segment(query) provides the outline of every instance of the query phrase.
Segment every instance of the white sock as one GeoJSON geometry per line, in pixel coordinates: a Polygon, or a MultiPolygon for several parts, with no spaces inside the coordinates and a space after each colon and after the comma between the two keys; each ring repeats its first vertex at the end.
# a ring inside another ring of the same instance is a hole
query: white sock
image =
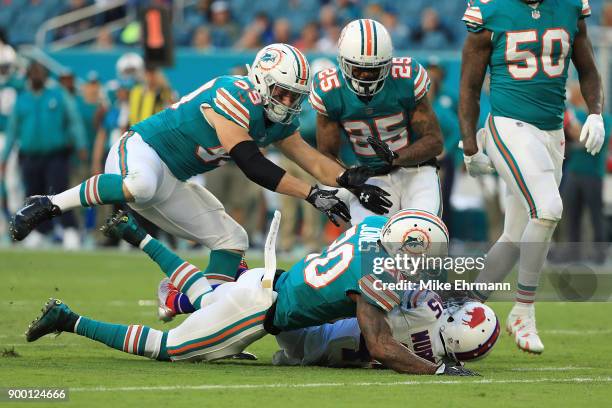
{"type": "Polygon", "coordinates": [[[534,302],[540,274],[549,251],[551,238],[558,222],[549,220],[539,219],[531,219],[528,223],[521,239],[518,281],[516,302],[530,304],[534,302]]]}
{"type": "Polygon", "coordinates": [[[81,186],[80,184],[72,188],[56,195],[50,197],[53,204],[58,206],[62,212],[76,208],[82,207],[80,197],[80,192],[81,186]]]}

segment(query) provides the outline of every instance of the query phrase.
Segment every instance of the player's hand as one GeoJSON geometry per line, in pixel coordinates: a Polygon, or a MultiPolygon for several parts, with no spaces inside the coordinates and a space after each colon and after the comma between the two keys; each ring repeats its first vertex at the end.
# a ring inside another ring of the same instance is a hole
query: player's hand
{"type": "Polygon", "coordinates": [[[306,200],[316,208],[326,214],[330,220],[334,225],[339,226],[337,219],[338,218],[348,223],[351,219],[349,210],[345,203],[336,196],[338,190],[325,190],[318,188],[320,187],[316,185],[312,187],[306,200]]]}
{"type": "Polygon", "coordinates": [[[587,118],[582,128],[579,140],[583,144],[586,140],[585,147],[587,152],[594,156],[601,150],[605,140],[605,132],[603,118],[601,114],[590,114],[587,118]]]}
{"type": "MultiPolygon", "coordinates": [[[[477,146],[478,150],[474,154],[466,155],[464,150],[464,162],[469,175],[473,177],[493,173],[495,170],[489,157],[483,152],[484,139],[486,135],[486,130],[483,128],[478,131],[476,135],[477,146]]],[[[458,146],[463,149],[463,144],[461,141],[458,146]]]]}
{"type": "Polygon", "coordinates": [[[460,376],[481,376],[478,373],[473,371],[466,368],[460,363],[456,364],[450,360],[448,361],[443,361],[438,367],[434,375],[460,376]]]}
{"type": "Polygon", "coordinates": [[[378,175],[377,170],[364,166],[348,168],[343,174],[338,177],[337,181],[339,186],[344,187],[357,197],[364,208],[377,214],[386,214],[393,204],[387,197],[391,195],[380,187],[364,183],[372,176],[378,175]]]}
{"type": "Polygon", "coordinates": [[[393,161],[399,157],[398,154],[391,150],[387,144],[383,141],[379,139],[372,136],[370,136],[366,139],[379,158],[386,162],[388,166],[393,166],[393,161]]]}

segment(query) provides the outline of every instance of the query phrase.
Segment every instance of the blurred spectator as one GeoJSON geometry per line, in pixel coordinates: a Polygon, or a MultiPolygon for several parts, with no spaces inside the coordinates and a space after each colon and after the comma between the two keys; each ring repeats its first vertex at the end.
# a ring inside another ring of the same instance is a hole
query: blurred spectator
{"type": "Polygon", "coordinates": [[[165,77],[159,68],[152,66],[146,66],[144,76],[144,82],[141,84],[137,84],[130,90],[129,103],[130,109],[129,120],[130,126],[143,120],[164,109],[174,101],[175,97],[174,93],[168,84],[165,77]]]}
{"type": "Polygon", "coordinates": [[[17,9],[12,16],[9,27],[9,37],[13,45],[30,44],[34,43],[34,37],[36,32],[36,28],[41,26],[45,21],[54,16],[59,12],[54,2],[39,0],[24,0],[20,6],[15,8],[17,9]]]}
{"type": "Polygon", "coordinates": [[[101,28],[97,36],[93,47],[97,49],[104,50],[112,49],[114,46],[114,39],[112,33],[106,28],[101,28]]]}
{"type": "MultiPolygon", "coordinates": [[[[91,18],[86,18],[79,20],[61,27],[55,32],[56,39],[60,39],[65,38],[93,27],[94,23],[91,18]]],[[[86,0],[69,0],[65,7],[61,10],[60,14],[64,14],[76,11],[89,5],[86,0]]]]}
{"type": "Polygon", "coordinates": [[[236,22],[232,18],[230,11],[228,2],[223,0],[213,1],[211,8],[211,30],[212,44],[216,47],[231,47],[238,39],[240,35],[240,28],[236,22]]]}
{"type": "Polygon", "coordinates": [[[453,44],[454,40],[452,31],[442,23],[437,11],[432,8],[427,8],[422,11],[421,16],[420,25],[416,28],[412,34],[412,42],[422,48],[435,49],[441,49],[448,48],[453,44]]]}
{"type": "Polygon", "coordinates": [[[338,25],[338,21],[336,12],[336,8],[333,5],[329,4],[321,7],[319,14],[319,23],[322,29],[325,30],[331,27],[338,25]]]}
{"type": "Polygon", "coordinates": [[[274,23],[273,33],[274,37],[273,42],[276,43],[291,43],[291,29],[290,24],[288,20],[284,18],[278,18],[274,23]]]}
{"type": "Polygon", "coordinates": [[[386,7],[381,17],[380,21],[388,30],[391,36],[394,49],[404,50],[408,48],[410,35],[410,28],[399,20],[397,11],[392,7],[386,7]]]}
{"type": "MultiPolygon", "coordinates": [[[[564,125],[567,141],[567,159],[564,165],[564,172],[561,190],[563,200],[566,237],[568,242],[583,242],[581,218],[588,207],[590,219],[590,225],[593,232],[593,241],[598,243],[595,247],[594,262],[601,263],[605,262],[606,252],[603,243],[608,241],[605,229],[603,209],[603,183],[609,140],[612,133],[612,116],[604,114],[605,134],[605,142],[600,152],[594,156],[586,152],[584,144],[579,142],[580,131],[588,115],[588,110],[581,93],[579,84],[575,82],[570,85],[568,94],[570,106],[566,114],[564,125]]],[[[586,255],[573,253],[574,258],[586,255]]]]}
{"type": "Polygon", "coordinates": [[[264,12],[257,14],[254,19],[253,22],[246,27],[239,41],[235,44],[235,48],[240,49],[252,49],[250,50],[259,49],[264,44],[269,44],[273,42],[274,36],[269,17],[264,12]]]}
{"type": "MultiPolygon", "coordinates": [[[[73,147],[79,148],[80,156],[85,156],[85,139],[83,125],[75,106],[63,89],[49,85],[47,80],[48,74],[46,68],[37,62],[32,62],[28,68],[27,77],[27,88],[18,95],[7,128],[7,140],[5,148],[0,159],[0,173],[4,173],[5,163],[16,141],[19,143],[19,161],[27,196],[52,193],[66,190],[69,186],[70,162],[70,154],[73,147]]],[[[63,242],[66,249],[77,249],[80,244],[74,216],[70,211],[60,217],[64,230],[63,242]]],[[[42,234],[51,231],[51,222],[45,222],[37,228],[38,233],[28,237],[29,245],[38,246],[42,240],[42,234]]]]}
{"type": "Polygon", "coordinates": [[[336,15],[337,13],[338,25],[343,26],[347,24],[351,21],[360,18],[361,11],[358,5],[359,0],[335,0],[335,4],[337,9],[336,15]]]}
{"type": "Polygon", "coordinates": [[[212,49],[210,30],[205,26],[200,26],[195,30],[192,41],[192,46],[195,50],[200,51],[206,51],[212,49]]]}
{"type": "Polygon", "coordinates": [[[341,32],[341,28],[336,25],[327,27],[324,31],[324,36],[318,40],[316,48],[320,52],[333,54],[337,52],[337,45],[339,37],[341,32]]]}
{"type": "Polygon", "coordinates": [[[298,40],[293,45],[303,52],[308,52],[313,50],[316,48],[317,42],[319,39],[319,26],[317,22],[309,22],[304,27],[298,40]]]}
{"type": "Polygon", "coordinates": [[[608,2],[604,4],[602,12],[601,21],[601,25],[610,29],[612,29],[612,3],[608,2]]]}
{"type": "Polygon", "coordinates": [[[363,18],[367,18],[372,19],[377,21],[381,21],[384,11],[382,4],[378,2],[370,2],[364,7],[363,14],[363,18]]]}

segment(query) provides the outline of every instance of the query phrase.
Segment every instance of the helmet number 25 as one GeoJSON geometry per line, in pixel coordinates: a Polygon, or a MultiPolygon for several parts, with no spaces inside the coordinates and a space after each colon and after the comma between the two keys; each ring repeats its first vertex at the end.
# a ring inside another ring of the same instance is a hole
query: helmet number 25
{"type": "Polygon", "coordinates": [[[559,28],[547,29],[540,37],[536,30],[516,31],[511,31],[506,33],[506,44],[505,57],[508,70],[512,78],[518,80],[530,80],[537,74],[540,69],[549,77],[553,78],[561,76],[565,70],[566,64],[566,60],[570,47],[570,35],[565,29],[559,28]],[[518,49],[527,44],[539,43],[541,44],[541,51],[538,56],[532,45],[531,50],[523,49],[518,49]],[[555,53],[557,46],[559,50],[555,53]]]}

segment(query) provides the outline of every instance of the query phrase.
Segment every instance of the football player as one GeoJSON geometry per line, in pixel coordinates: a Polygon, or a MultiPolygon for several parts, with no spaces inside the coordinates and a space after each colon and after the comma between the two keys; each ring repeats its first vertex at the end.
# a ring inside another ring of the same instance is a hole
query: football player
{"type": "Polygon", "coordinates": [[[292,176],[263,156],[259,148],[272,144],[325,185],[348,187],[367,205],[384,214],[389,204],[380,188],[364,184],[360,171],[347,170],[309,146],[300,136],[297,116],[309,88],[310,70],[305,56],[291,45],[272,44],[259,51],[247,76],[223,76],[214,78],[163,111],[131,127],[111,149],[106,161],[105,174],[96,175],[71,189],[52,196],[31,196],[11,220],[10,233],[14,240],[23,240],[35,226],[74,208],[110,204],[128,203],[139,214],[171,234],[200,243],[212,250],[207,274],[220,282],[232,280],[243,253],[248,247],[248,238],[244,229],[226,213],[223,206],[208,190],[187,180],[193,176],[213,170],[230,160],[234,160],[249,179],[267,189],[306,200],[334,221],[338,218],[348,221],[350,217],[346,205],[336,196],[337,190],[325,190],[292,176]]]}
{"type": "MultiPolygon", "coordinates": [[[[483,358],[490,352],[498,339],[500,328],[496,315],[489,307],[479,302],[445,305],[436,293],[428,290],[410,290],[405,292],[400,305],[396,307],[387,315],[394,338],[422,358],[438,363],[444,359],[449,358],[462,362],[473,361],[483,358]]],[[[372,360],[360,330],[357,319],[353,318],[317,326],[280,333],[275,337],[281,349],[273,356],[273,365],[314,365],[332,367],[376,367],[372,360]]]]}
{"type": "Polygon", "coordinates": [[[31,324],[26,334],[27,340],[32,341],[52,332],[73,332],[126,352],[161,360],[212,360],[237,354],[250,344],[268,333],[276,335],[284,331],[319,325],[340,318],[357,317],[358,324],[371,357],[400,373],[464,375],[475,375],[470,370],[447,362],[434,363],[416,355],[394,338],[386,316],[400,301],[400,294],[384,283],[398,283],[393,275],[386,272],[377,275],[372,272],[377,258],[386,254],[399,254],[398,249],[403,248],[415,223],[422,231],[429,231],[431,249],[448,243],[448,237],[444,223],[435,215],[419,211],[403,211],[391,217],[373,216],[350,228],[320,254],[313,254],[303,259],[286,272],[279,270],[270,290],[263,286],[264,268],[251,269],[243,273],[237,281],[221,285],[214,290],[196,266],[184,261],[149,235],[128,215],[120,214],[109,221],[106,227],[107,231],[143,249],[161,268],[176,288],[186,295],[196,310],[175,328],[164,332],[140,325],[128,326],[101,322],[76,314],[60,301],[51,299],[43,309],[43,314],[31,324]]]}
{"type": "MultiPolygon", "coordinates": [[[[342,31],[338,44],[338,60],[340,69],[332,68],[323,70],[314,76],[309,101],[317,113],[317,148],[330,157],[338,159],[342,133],[346,133],[360,164],[377,170],[381,175],[371,179],[371,183],[381,187],[391,194],[391,212],[396,212],[403,208],[418,208],[438,215],[442,214],[442,204],[435,157],[442,152],[443,142],[441,131],[435,114],[426,96],[430,85],[426,70],[415,60],[409,57],[393,58],[393,47],[390,35],[383,25],[371,19],[361,19],[350,22],[342,31]]],[[[373,212],[351,197],[350,208],[353,223],[357,224],[373,212]]]]}
{"type": "MultiPolygon", "coordinates": [[[[539,276],[549,249],[551,237],[562,214],[562,202],[558,187],[561,179],[564,150],[563,116],[565,108],[565,87],[570,61],[574,63],[589,112],[580,137],[589,153],[597,155],[604,141],[604,129],[602,116],[603,92],[584,18],[592,14],[588,0],[471,0],[463,18],[469,31],[463,50],[459,114],[466,168],[474,176],[495,170],[507,185],[504,232],[488,253],[486,266],[476,282],[501,282],[519,260],[519,269],[516,302],[508,317],[506,328],[513,335],[519,348],[530,353],[542,353],[544,346],[537,332],[534,305],[539,276]],[[487,68],[490,69],[490,100],[492,109],[485,128],[477,132],[480,93],[487,68]]],[[[490,293],[473,293],[478,299],[485,300],[490,293]]]]}

